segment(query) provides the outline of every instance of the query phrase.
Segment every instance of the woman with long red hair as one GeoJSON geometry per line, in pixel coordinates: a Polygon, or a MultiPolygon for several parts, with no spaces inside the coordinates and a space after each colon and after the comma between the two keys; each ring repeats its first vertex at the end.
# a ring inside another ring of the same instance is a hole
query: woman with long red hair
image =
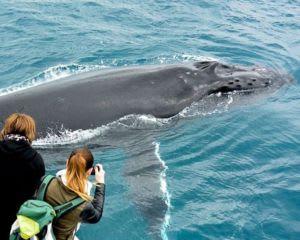
{"type": "Polygon", "coordinates": [[[105,193],[105,173],[101,164],[98,164],[93,168],[94,160],[93,156],[88,148],[78,148],[73,151],[67,161],[66,169],[58,172],[56,178],[50,182],[46,193],[45,200],[53,206],[59,205],[69,201],[79,196],[80,197],[85,200],[84,203],[71,210],[54,221],[52,225],[54,234],[57,240],[70,240],[75,238],[75,234],[79,226],[79,222],[92,223],[97,223],[102,217],[105,193]],[[89,196],[92,187],[92,183],[88,181],[88,178],[94,169],[95,173],[95,190],[94,197],[89,196]]]}

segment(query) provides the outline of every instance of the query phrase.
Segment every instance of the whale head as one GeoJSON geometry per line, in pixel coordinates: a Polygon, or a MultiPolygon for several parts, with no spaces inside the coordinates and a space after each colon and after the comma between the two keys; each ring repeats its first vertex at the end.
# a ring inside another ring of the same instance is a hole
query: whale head
{"type": "Polygon", "coordinates": [[[204,83],[211,85],[208,91],[208,95],[217,93],[226,94],[236,92],[245,94],[249,94],[254,92],[275,90],[286,84],[294,82],[293,78],[288,75],[288,74],[274,70],[275,69],[253,67],[251,68],[224,64],[219,62],[213,61],[202,61],[194,64],[204,80],[208,81],[204,83]]]}

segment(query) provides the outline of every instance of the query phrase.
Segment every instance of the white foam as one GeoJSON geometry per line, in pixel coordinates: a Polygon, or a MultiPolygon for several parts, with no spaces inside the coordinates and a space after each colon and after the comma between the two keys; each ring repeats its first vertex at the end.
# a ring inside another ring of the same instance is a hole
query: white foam
{"type": "Polygon", "coordinates": [[[12,85],[9,87],[0,89],[0,96],[8,94],[29,88],[48,82],[53,81],[55,81],[68,76],[84,72],[86,72],[101,69],[106,68],[109,66],[101,65],[84,65],[74,64],[66,65],[63,64],[55,66],[49,68],[33,77],[33,78],[28,79],[20,83],[12,85]]]}
{"type": "Polygon", "coordinates": [[[106,131],[117,128],[136,129],[156,129],[162,126],[168,124],[172,120],[171,118],[167,119],[162,119],[156,118],[151,115],[135,115],[127,115],[117,120],[105,125],[92,129],[88,129],[84,130],[80,129],[74,131],[67,129],[62,126],[58,132],[59,133],[54,133],[50,131],[44,138],[40,138],[33,142],[33,145],[44,148],[65,145],[80,143],[104,134],[106,131]]]}
{"type": "Polygon", "coordinates": [[[33,146],[41,148],[45,148],[66,145],[74,144],[83,142],[100,135],[104,133],[105,131],[109,129],[109,127],[107,126],[102,126],[97,128],[84,130],[81,129],[73,131],[66,129],[62,129],[58,134],[48,133],[46,137],[38,139],[37,140],[33,142],[33,146]]]}
{"type": "Polygon", "coordinates": [[[211,95],[204,98],[198,102],[195,102],[191,104],[193,105],[187,107],[180,112],[179,115],[181,118],[185,118],[201,116],[207,116],[215,114],[218,114],[229,111],[229,108],[233,102],[233,98],[234,94],[222,95],[221,93],[217,93],[212,95],[211,95]]]}
{"type": "Polygon", "coordinates": [[[169,56],[159,56],[155,59],[153,59],[154,61],[153,60],[154,64],[156,62],[162,64],[167,64],[177,62],[182,62],[199,61],[218,61],[216,58],[204,56],[199,55],[183,54],[176,54],[171,57],[169,56]]]}
{"type": "Polygon", "coordinates": [[[166,231],[170,224],[170,220],[171,216],[170,214],[171,202],[171,197],[169,192],[168,191],[166,176],[166,172],[168,168],[166,165],[165,161],[162,160],[160,156],[159,149],[160,151],[160,144],[156,142],[153,142],[153,145],[155,145],[155,154],[158,159],[161,163],[163,167],[163,170],[160,175],[160,184],[161,184],[160,188],[162,192],[163,196],[163,198],[168,208],[166,213],[165,216],[163,224],[161,227],[161,236],[163,240],[167,240],[168,238],[166,231]]]}
{"type": "Polygon", "coordinates": [[[167,118],[161,119],[163,118],[157,118],[152,115],[145,115],[135,114],[131,114],[123,117],[111,124],[109,125],[115,125],[113,126],[120,125],[127,128],[142,129],[147,129],[151,128],[155,129],[162,126],[168,124],[171,120],[172,122],[172,118],[167,118]]]}
{"type": "Polygon", "coordinates": [[[178,55],[173,58],[176,59],[182,59],[184,61],[218,61],[218,59],[211,57],[204,56],[198,55],[182,54],[183,55],[178,55]]]}

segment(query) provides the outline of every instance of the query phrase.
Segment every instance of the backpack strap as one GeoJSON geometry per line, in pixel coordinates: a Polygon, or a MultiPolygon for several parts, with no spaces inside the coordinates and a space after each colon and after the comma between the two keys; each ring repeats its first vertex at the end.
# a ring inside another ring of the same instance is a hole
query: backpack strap
{"type": "Polygon", "coordinates": [[[55,177],[51,175],[47,175],[45,176],[44,176],[41,183],[39,187],[36,195],[36,199],[43,201],[44,199],[45,194],[48,186],[49,184],[55,177]]]}
{"type": "Polygon", "coordinates": [[[58,218],[65,213],[70,210],[78,206],[84,202],[85,202],[85,200],[79,197],[76,198],[72,200],[62,204],[54,207],[55,213],[56,211],[56,217],[54,218],[58,218]]]}
{"type": "Polygon", "coordinates": [[[20,228],[18,227],[17,229],[13,230],[14,231],[10,234],[9,239],[10,240],[18,240],[19,238],[19,232],[20,228]]]}
{"type": "MultiPolygon", "coordinates": [[[[84,202],[85,202],[85,200],[79,197],[64,203],[57,206],[53,207],[56,213],[56,217],[54,218],[58,218],[65,213],[70,210],[78,206],[84,202]]],[[[47,175],[45,176],[44,176],[41,183],[36,195],[36,199],[41,200],[43,201],[45,196],[49,183],[56,177],[52,175],[47,175]]]]}

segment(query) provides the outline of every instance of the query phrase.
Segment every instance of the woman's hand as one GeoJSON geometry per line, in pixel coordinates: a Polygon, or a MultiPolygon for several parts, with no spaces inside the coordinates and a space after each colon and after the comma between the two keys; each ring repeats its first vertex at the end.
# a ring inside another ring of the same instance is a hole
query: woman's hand
{"type": "Polygon", "coordinates": [[[104,184],[105,182],[105,172],[102,165],[100,164],[96,164],[95,169],[95,177],[96,183],[100,183],[104,184]]]}

